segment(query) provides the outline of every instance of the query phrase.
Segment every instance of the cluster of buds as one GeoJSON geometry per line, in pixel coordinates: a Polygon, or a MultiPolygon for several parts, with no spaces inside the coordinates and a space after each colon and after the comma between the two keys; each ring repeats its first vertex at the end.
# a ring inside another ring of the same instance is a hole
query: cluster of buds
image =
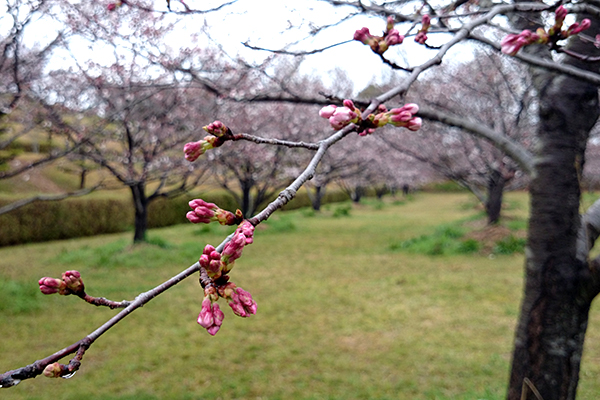
{"type": "Polygon", "coordinates": [[[555,45],[557,41],[565,39],[571,36],[576,35],[590,27],[591,23],[589,19],[584,19],[579,23],[575,23],[571,25],[565,30],[562,29],[565,18],[568,13],[567,9],[560,5],[555,12],[555,23],[550,29],[546,30],[540,26],[534,33],[529,30],[524,30],[519,34],[510,34],[503,38],[501,42],[501,51],[506,54],[513,56],[523,47],[532,44],[550,44],[555,45]]]}
{"type": "Polygon", "coordinates": [[[59,279],[47,277],[41,278],[38,282],[41,292],[47,295],[57,293],[61,295],[69,295],[73,294],[81,297],[85,296],[84,285],[79,272],[74,270],[72,271],[67,271],[62,274],[62,279],[59,279]]]}
{"type": "Polygon", "coordinates": [[[431,25],[431,20],[429,15],[426,14],[422,16],[421,28],[417,33],[415,37],[415,42],[422,44],[424,44],[427,39],[427,33],[431,25]]]}
{"type": "Polygon", "coordinates": [[[215,280],[227,274],[233,267],[234,262],[242,255],[243,248],[247,245],[253,243],[254,226],[246,220],[241,223],[235,231],[230,241],[225,246],[221,254],[212,245],[208,244],[205,247],[199,261],[200,265],[207,271],[209,278],[215,280]]]}
{"type": "Polygon", "coordinates": [[[186,160],[193,162],[208,150],[219,147],[228,140],[232,140],[233,135],[229,128],[224,125],[221,121],[216,121],[202,128],[212,136],[205,136],[202,140],[195,142],[189,142],[184,145],[184,152],[186,160]]]}
{"type": "Polygon", "coordinates": [[[108,11],[114,11],[118,8],[125,4],[127,4],[125,0],[119,0],[113,3],[109,3],[107,7],[108,11]]]}
{"type": "Polygon", "coordinates": [[[204,292],[205,296],[202,303],[202,308],[197,320],[198,324],[205,328],[209,334],[214,336],[219,330],[222,324],[224,318],[224,314],[221,310],[217,302],[220,297],[224,298],[228,303],[235,315],[242,317],[249,317],[256,314],[257,306],[250,293],[237,286],[231,282],[226,282],[223,284],[216,284],[205,288],[204,292]]]}
{"type": "Polygon", "coordinates": [[[243,219],[242,213],[239,209],[234,213],[220,208],[213,203],[208,203],[201,199],[194,199],[187,204],[194,210],[186,213],[186,218],[193,223],[203,223],[218,222],[222,225],[226,225],[226,226],[239,224],[243,219]]]}
{"type": "Polygon", "coordinates": [[[198,317],[198,323],[207,330],[209,334],[214,335],[220,329],[224,316],[216,302],[220,297],[225,298],[235,314],[242,317],[248,317],[256,313],[257,306],[249,293],[230,282],[228,274],[231,270],[235,260],[241,256],[243,248],[247,245],[253,243],[254,226],[249,221],[243,221],[235,231],[231,239],[220,254],[212,245],[206,245],[199,261],[200,265],[206,272],[206,276],[211,279],[207,282],[201,278],[205,296],[202,305],[202,309],[198,317]]]}
{"type": "Polygon", "coordinates": [[[361,42],[366,45],[370,46],[373,52],[378,54],[382,54],[391,46],[400,44],[404,41],[404,36],[400,35],[398,31],[394,27],[394,20],[392,16],[388,16],[386,30],[383,36],[377,36],[371,35],[368,28],[364,27],[356,31],[353,39],[361,42]]]}
{"type": "Polygon", "coordinates": [[[422,124],[421,118],[415,116],[419,109],[417,105],[412,103],[407,104],[400,108],[395,108],[388,111],[386,107],[382,105],[379,106],[376,114],[371,114],[364,120],[361,119],[361,111],[356,108],[351,100],[344,100],[344,107],[338,107],[334,105],[330,105],[325,107],[320,110],[320,116],[329,119],[330,124],[334,129],[339,130],[351,123],[358,124],[357,131],[360,136],[364,136],[373,133],[375,129],[390,124],[399,127],[405,127],[411,131],[415,131],[419,130],[422,124]]]}

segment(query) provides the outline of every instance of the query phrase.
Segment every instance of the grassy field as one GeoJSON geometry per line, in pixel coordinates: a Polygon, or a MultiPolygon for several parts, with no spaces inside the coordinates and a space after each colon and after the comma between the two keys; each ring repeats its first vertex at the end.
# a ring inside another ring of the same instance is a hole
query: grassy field
{"type": "MultiPolygon", "coordinates": [[[[504,398],[513,334],[521,295],[523,254],[502,255],[484,248],[468,253],[439,251],[435,256],[412,251],[405,244],[461,221],[473,221],[480,213],[466,194],[453,194],[419,194],[405,202],[330,205],[318,216],[304,209],[277,215],[257,230],[254,244],[246,248],[231,274],[234,282],[252,293],[258,304],[258,314],[250,319],[236,318],[224,304],[225,322],[220,332],[212,338],[195,322],[203,295],[196,278],[188,279],[125,319],[89,349],[79,372],[70,380],[37,378],[0,392],[1,399],[482,399],[504,398]]],[[[191,224],[150,231],[151,244],[130,247],[131,233],[0,249],[0,372],[29,364],[85,336],[117,311],[92,307],[75,298],[39,295],[36,280],[43,276],[59,276],[66,269],[77,269],[82,273],[88,293],[116,300],[131,299],[195,262],[206,242],[217,245],[228,231],[220,226],[200,227],[191,224]]],[[[600,391],[600,331],[598,307],[593,307],[580,383],[580,399],[595,399],[600,391]]],[[[527,211],[527,196],[521,192],[508,195],[507,223],[522,228],[527,211]]]]}

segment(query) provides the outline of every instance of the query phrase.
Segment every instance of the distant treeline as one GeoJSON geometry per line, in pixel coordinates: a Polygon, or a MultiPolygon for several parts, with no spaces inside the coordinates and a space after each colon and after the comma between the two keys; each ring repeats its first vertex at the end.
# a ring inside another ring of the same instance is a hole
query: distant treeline
{"type": "MultiPolygon", "coordinates": [[[[37,242],[66,239],[127,231],[133,229],[133,206],[129,198],[100,199],[91,197],[84,197],[48,202],[36,202],[0,216],[0,246],[6,246],[37,242]]],[[[186,195],[171,199],[158,199],[151,203],[149,211],[149,228],[164,227],[187,222],[185,215],[190,209],[188,205],[189,200],[199,197],[224,209],[236,211],[237,205],[233,197],[225,193],[208,193],[204,195],[186,195]]],[[[288,210],[303,207],[309,207],[311,203],[306,192],[302,191],[284,208],[288,210]]],[[[329,203],[349,200],[348,195],[341,191],[331,191],[325,196],[324,203],[329,203]]],[[[0,206],[8,204],[9,200],[0,200],[0,206]]]]}

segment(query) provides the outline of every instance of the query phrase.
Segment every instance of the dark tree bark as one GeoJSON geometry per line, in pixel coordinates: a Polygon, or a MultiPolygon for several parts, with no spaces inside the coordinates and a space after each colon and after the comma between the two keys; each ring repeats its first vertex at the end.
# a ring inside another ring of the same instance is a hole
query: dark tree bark
{"type": "Polygon", "coordinates": [[[311,205],[314,211],[320,211],[320,210],[322,203],[322,199],[324,198],[326,190],[326,186],[322,185],[315,185],[313,191],[310,190],[310,188],[307,188],[308,195],[311,202],[311,205]]]}
{"type": "MultiPolygon", "coordinates": [[[[586,143],[591,129],[598,117],[598,89],[590,84],[538,70],[534,76],[540,99],[540,123],[534,175],[530,186],[531,204],[524,295],[515,340],[508,400],[523,399],[522,392],[527,392],[526,399],[538,399],[531,387],[535,388],[543,400],[566,400],[575,399],[590,304],[598,291],[588,258],[587,249],[582,250],[578,243],[583,231],[580,213],[580,181],[586,143]]],[[[580,61],[569,60],[581,68],[597,68],[597,64],[584,64],[580,61]]],[[[580,41],[574,41],[574,47],[581,45],[580,41]]],[[[588,34],[596,35],[596,28],[588,34]]]]}
{"type": "Polygon", "coordinates": [[[148,227],[148,209],[149,201],[145,193],[145,186],[143,182],[139,182],[130,186],[135,211],[134,224],[134,243],[146,242],[146,234],[148,227]]]}
{"type": "Polygon", "coordinates": [[[485,204],[485,208],[489,225],[496,224],[498,223],[500,219],[503,199],[503,194],[506,182],[506,179],[502,172],[496,169],[492,169],[488,178],[488,188],[487,186],[488,193],[485,204]]]}

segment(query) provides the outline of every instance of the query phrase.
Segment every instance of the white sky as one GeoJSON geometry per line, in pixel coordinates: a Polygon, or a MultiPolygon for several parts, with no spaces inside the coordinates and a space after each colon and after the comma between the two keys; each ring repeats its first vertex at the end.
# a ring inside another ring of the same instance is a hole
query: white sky
{"type": "MultiPolygon", "coordinates": [[[[171,42],[186,44],[186,38],[206,24],[213,39],[222,45],[231,55],[239,55],[250,61],[257,61],[269,56],[269,52],[251,50],[241,44],[247,41],[254,46],[278,50],[287,44],[301,41],[288,49],[296,51],[321,48],[352,39],[354,32],[365,26],[369,28],[372,34],[380,35],[386,27],[384,18],[362,16],[354,18],[313,37],[309,37],[308,32],[313,26],[319,27],[336,21],[345,14],[344,9],[332,7],[328,4],[314,0],[240,0],[233,6],[227,7],[219,12],[185,18],[179,38],[171,42]]],[[[354,83],[354,91],[358,92],[372,82],[384,83],[393,71],[383,64],[377,55],[373,54],[368,47],[356,41],[352,41],[305,58],[301,71],[308,74],[318,74],[326,83],[332,71],[338,68],[344,70],[354,83]]],[[[414,66],[422,63],[435,54],[414,43],[412,36],[406,39],[402,45],[392,47],[385,55],[400,64],[405,65],[403,58],[410,54],[409,65],[414,66]]],[[[98,48],[90,49],[82,42],[76,52],[80,58],[107,58],[98,48]]],[[[205,8],[221,4],[222,0],[187,0],[187,4],[192,8],[200,7],[205,8]]],[[[50,38],[54,37],[55,26],[45,24],[41,30],[32,34],[30,40],[38,40],[46,34],[50,38]]],[[[166,0],[156,0],[156,9],[166,9],[166,0]]],[[[125,6],[113,13],[128,13],[127,7],[125,6]]],[[[63,54],[55,62],[64,65],[65,59],[63,54]]],[[[181,7],[176,0],[172,0],[172,7],[181,7]]],[[[109,13],[108,18],[118,18],[118,14],[109,13]]],[[[0,17],[0,33],[2,30],[2,17],[0,17]]]]}

